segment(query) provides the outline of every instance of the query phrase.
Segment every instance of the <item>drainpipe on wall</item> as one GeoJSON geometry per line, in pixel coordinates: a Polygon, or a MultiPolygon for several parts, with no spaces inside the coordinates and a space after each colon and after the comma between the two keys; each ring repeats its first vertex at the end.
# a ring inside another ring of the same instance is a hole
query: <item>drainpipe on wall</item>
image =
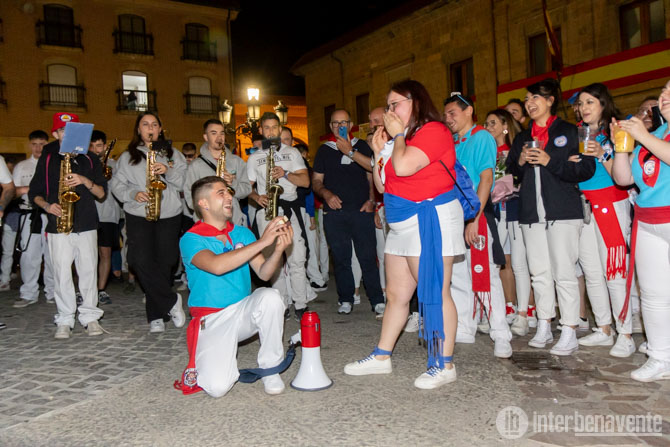
{"type": "Polygon", "coordinates": [[[340,93],[340,97],[341,102],[338,106],[344,108],[346,107],[344,97],[344,73],[343,64],[342,60],[337,58],[334,53],[335,52],[331,52],[331,58],[338,62],[340,69],[340,88],[341,86],[340,93]]]}

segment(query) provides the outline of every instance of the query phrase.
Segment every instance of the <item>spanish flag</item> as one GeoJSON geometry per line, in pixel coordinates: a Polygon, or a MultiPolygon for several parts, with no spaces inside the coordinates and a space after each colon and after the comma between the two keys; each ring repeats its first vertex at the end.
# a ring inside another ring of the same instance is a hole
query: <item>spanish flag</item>
{"type": "Polygon", "coordinates": [[[553,65],[559,73],[562,72],[563,66],[562,55],[560,45],[554,29],[551,23],[547,8],[546,0],[542,0],[542,4],[545,32],[547,39],[547,45],[552,58],[553,65]]]}

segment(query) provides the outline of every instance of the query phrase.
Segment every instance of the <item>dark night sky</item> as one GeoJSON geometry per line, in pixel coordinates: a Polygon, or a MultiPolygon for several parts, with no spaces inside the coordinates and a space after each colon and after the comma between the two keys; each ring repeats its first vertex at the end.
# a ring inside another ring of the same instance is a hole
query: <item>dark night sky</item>
{"type": "Polygon", "coordinates": [[[234,80],[236,89],[244,91],[248,85],[253,83],[261,89],[261,94],[289,95],[304,96],[304,79],[290,74],[290,67],[306,52],[330,41],[401,4],[410,2],[398,0],[387,0],[353,1],[349,0],[331,1],[314,1],[254,2],[247,0],[242,0],[238,17],[231,25],[234,80]]]}

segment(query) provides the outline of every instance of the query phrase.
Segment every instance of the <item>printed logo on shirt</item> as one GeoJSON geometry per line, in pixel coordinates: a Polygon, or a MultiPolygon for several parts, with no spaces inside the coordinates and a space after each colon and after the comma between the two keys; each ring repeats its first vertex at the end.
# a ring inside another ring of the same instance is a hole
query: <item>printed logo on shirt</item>
{"type": "Polygon", "coordinates": [[[564,147],[567,143],[567,137],[563,135],[559,136],[554,139],[554,145],[558,147],[564,147]]]}
{"type": "Polygon", "coordinates": [[[245,245],[244,243],[240,242],[239,242],[235,244],[234,249],[239,249],[244,247],[245,245]]]}
{"type": "Polygon", "coordinates": [[[646,175],[649,176],[653,175],[656,169],[656,163],[652,160],[648,160],[648,161],[644,163],[643,170],[646,175]]]}

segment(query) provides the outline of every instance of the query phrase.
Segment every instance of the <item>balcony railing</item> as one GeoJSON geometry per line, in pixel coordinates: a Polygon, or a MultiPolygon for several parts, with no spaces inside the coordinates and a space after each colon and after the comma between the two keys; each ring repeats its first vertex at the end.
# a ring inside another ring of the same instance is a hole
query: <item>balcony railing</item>
{"type": "Polygon", "coordinates": [[[140,112],[153,111],[157,111],[156,102],[156,91],[140,91],[136,90],[116,89],[117,97],[117,110],[122,111],[136,111],[140,112]]]}
{"type": "Polygon", "coordinates": [[[0,104],[7,106],[7,100],[5,96],[5,89],[6,83],[0,79],[0,104]]]}
{"type": "Polygon", "coordinates": [[[199,95],[186,93],[184,96],[186,105],[185,112],[187,114],[214,114],[218,112],[219,96],[213,95],[199,95]]]}
{"type": "Polygon", "coordinates": [[[84,86],[52,84],[42,82],[39,86],[40,90],[40,106],[66,106],[71,107],[86,108],[85,95],[86,90],[84,86]]]}
{"type": "Polygon", "coordinates": [[[38,21],[36,25],[37,41],[37,46],[45,45],[49,45],[78,48],[83,48],[81,41],[82,28],[77,25],[65,25],[60,23],[52,22],[38,21]]]}
{"type": "Polygon", "coordinates": [[[152,34],[145,33],[127,32],[115,30],[113,34],[115,42],[114,53],[124,53],[150,55],[154,55],[153,44],[153,38],[152,34]]]}
{"type": "Polygon", "coordinates": [[[217,61],[216,50],[217,49],[216,42],[211,42],[183,39],[181,42],[183,49],[182,59],[189,60],[215,62],[217,61]]]}

